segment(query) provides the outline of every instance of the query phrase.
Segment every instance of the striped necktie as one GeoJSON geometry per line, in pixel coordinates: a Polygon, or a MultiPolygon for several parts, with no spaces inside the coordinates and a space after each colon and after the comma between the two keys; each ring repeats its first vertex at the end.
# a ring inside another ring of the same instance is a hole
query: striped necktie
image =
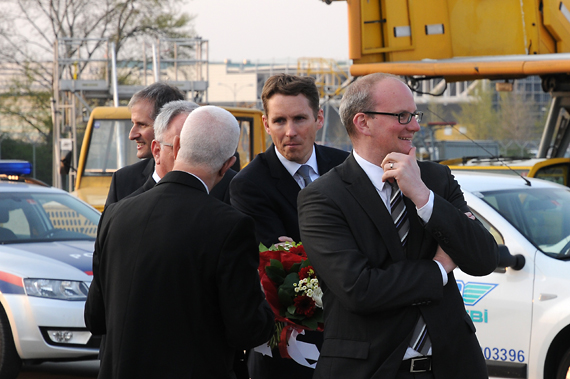
{"type": "MultiPolygon", "coordinates": [[[[402,194],[395,180],[391,185],[392,189],[390,200],[391,215],[399,235],[402,245],[405,250],[409,231],[409,220],[402,194]]],[[[427,355],[431,347],[431,341],[427,332],[427,328],[424,319],[420,315],[409,344],[411,348],[423,355],[427,355]]]]}

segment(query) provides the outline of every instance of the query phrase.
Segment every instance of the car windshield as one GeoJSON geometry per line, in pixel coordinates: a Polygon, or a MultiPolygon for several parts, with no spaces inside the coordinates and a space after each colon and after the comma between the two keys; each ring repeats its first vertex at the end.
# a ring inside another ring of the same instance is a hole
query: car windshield
{"type": "Polygon", "coordinates": [[[63,240],[94,240],[96,236],[97,226],[100,217],[99,213],[72,196],[64,193],[11,193],[1,192],[0,197],[0,244],[63,240]]]}
{"type": "Polygon", "coordinates": [[[526,238],[547,255],[560,259],[570,259],[570,190],[554,188],[526,188],[524,189],[493,191],[481,193],[483,200],[494,208],[506,219],[522,233],[526,238]]]}

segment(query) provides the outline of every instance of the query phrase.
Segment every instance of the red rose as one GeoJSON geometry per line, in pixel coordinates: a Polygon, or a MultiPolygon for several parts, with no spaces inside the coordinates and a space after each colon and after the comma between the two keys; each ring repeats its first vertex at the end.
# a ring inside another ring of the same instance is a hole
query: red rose
{"type": "Polygon", "coordinates": [[[295,298],[294,299],[294,303],[296,308],[295,312],[299,314],[302,314],[309,318],[312,317],[315,311],[315,302],[311,297],[305,296],[299,296],[295,298]]]}

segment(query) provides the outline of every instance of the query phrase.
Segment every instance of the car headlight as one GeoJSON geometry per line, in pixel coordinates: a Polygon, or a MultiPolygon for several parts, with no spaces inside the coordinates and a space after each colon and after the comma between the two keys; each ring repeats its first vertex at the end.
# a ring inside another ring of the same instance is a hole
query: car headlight
{"type": "Polygon", "coordinates": [[[86,300],[89,288],[87,283],[78,281],[47,279],[28,278],[24,280],[25,289],[28,296],[40,297],[45,298],[64,300],[77,301],[86,300]]]}

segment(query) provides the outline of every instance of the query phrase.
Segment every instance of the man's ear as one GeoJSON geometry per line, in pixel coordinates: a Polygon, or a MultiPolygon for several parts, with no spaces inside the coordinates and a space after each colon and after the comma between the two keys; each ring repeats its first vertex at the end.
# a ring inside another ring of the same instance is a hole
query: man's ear
{"type": "Polygon", "coordinates": [[[263,125],[267,133],[267,134],[271,135],[270,130],[268,124],[268,119],[266,115],[262,115],[262,119],[263,125]]]}
{"type": "Polygon", "coordinates": [[[173,140],[173,149],[174,159],[176,160],[178,153],[180,149],[180,136],[176,135],[173,140]]]}
{"type": "Polygon", "coordinates": [[[156,164],[159,164],[159,161],[161,146],[159,142],[153,139],[152,143],[151,144],[151,151],[154,158],[156,164]]]}
{"type": "Polygon", "coordinates": [[[369,136],[371,135],[370,128],[369,128],[366,115],[363,113],[357,113],[353,118],[353,123],[355,127],[355,131],[359,134],[369,136]]]}
{"type": "Polygon", "coordinates": [[[218,173],[222,178],[228,170],[228,169],[232,167],[236,161],[237,157],[233,156],[226,161],[225,161],[218,173]]]}

